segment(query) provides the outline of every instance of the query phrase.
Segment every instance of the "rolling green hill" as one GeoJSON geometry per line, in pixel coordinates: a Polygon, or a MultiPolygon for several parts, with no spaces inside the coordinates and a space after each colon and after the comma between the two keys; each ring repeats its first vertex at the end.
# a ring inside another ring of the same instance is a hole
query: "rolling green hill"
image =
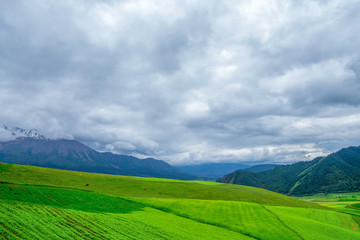
{"type": "Polygon", "coordinates": [[[7,182],[19,184],[38,185],[77,189],[80,190],[85,190],[117,197],[144,197],[167,198],[185,198],[196,199],[219,200],[228,200],[250,202],[272,205],[306,207],[319,207],[318,205],[312,204],[262,189],[251,187],[199,181],[186,181],[167,179],[149,178],[99,174],[60,170],[45,168],[28,166],[5,164],[0,163],[0,182],[7,182]],[[2,171],[1,169],[7,169],[2,171]]]}
{"type": "Polygon", "coordinates": [[[220,182],[238,184],[264,188],[273,191],[290,195],[311,195],[317,193],[346,192],[360,191],[360,147],[350,147],[341,150],[326,157],[320,157],[308,162],[300,162],[293,164],[274,167],[276,168],[263,172],[255,173],[239,170],[227,175],[220,180],[220,182]]]}
{"type": "Polygon", "coordinates": [[[95,174],[0,163],[0,239],[190,239],[321,239],[360,239],[359,227],[354,216],[333,211],[317,204],[300,200],[262,189],[244,186],[196,181],[190,181],[95,174]]]}

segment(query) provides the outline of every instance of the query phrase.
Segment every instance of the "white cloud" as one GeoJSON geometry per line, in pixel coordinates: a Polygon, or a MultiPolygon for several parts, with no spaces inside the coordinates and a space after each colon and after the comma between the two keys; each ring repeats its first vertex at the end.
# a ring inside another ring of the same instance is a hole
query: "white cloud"
{"type": "Polygon", "coordinates": [[[0,141],[10,141],[15,139],[16,137],[11,134],[11,132],[6,130],[2,128],[0,128],[0,141]]]}
{"type": "Polygon", "coordinates": [[[360,4],[356,1],[331,0],[327,1],[252,1],[248,0],[220,2],[216,1],[93,1],[35,2],[21,1],[0,3],[0,105],[2,111],[0,122],[31,129],[36,128],[49,137],[63,137],[79,139],[99,150],[162,158],[174,164],[214,161],[258,161],[288,162],[306,159],[350,145],[358,145],[360,141],[358,128],[360,124],[357,114],[360,110],[359,42],[360,4]]]}

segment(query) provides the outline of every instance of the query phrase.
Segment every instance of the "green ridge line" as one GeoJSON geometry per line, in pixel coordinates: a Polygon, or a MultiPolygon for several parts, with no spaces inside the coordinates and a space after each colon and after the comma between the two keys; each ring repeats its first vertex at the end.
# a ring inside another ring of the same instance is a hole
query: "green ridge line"
{"type": "Polygon", "coordinates": [[[288,194],[288,195],[292,195],[291,194],[297,187],[301,185],[302,181],[302,180],[306,178],[307,174],[310,170],[314,168],[324,160],[326,158],[323,158],[319,160],[319,161],[307,168],[299,174],[298,173],[298,177],[299,177],[301,178],[297,181],[296,182],[289,191],[288,194]]]}
{"type": "Polygon", "coordinates": [[[262,207],[271,214],[277,219],[278,219],[278,221],[291,231],[297,235],[300,239],[305,240],[300,234],[293,229],[291,228],[287,225],[280,219],[278,215],[277,215],[267,208],[265,206],[261,205],[260,206],[262,207]]]}
{"type": "Polygon", "coordinates": [[[299,177],[303,175],[304,175],[313,168],[320,163],[324,161],[323,160],[326,158],[323,158],[321,159],[317,162],[307,168],[298,175],[299,177]]]}

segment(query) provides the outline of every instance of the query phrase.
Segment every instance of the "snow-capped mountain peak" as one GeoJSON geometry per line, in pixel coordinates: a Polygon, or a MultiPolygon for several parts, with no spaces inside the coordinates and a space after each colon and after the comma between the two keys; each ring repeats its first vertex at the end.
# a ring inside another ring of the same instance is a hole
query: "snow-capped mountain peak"
{"type": "Polygon", "coordinates": [[[36,139],[40,139],[44,140],[48,139],[45,136],[38,133],[37,130],[33,129],[31,129],[29,130],[17,127],[12,127],[5,125],[3,125],[3,129],[7,131],[15,138],[27,137],[36,139]]]}

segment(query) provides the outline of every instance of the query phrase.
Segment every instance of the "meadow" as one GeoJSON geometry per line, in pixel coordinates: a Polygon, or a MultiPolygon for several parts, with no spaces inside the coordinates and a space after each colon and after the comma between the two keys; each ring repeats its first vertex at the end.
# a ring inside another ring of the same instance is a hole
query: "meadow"
{"type": "Polygon", "coordinates": [[[307,196],[299,198],[309,202],[317,203],[317,204],[333,209],[338,212],[345,213],[352,215],[354,220],[359,224],[360,224],[360,192],[352,192],[348,193],[338,193],[322,194],[318,194],[310,196],[307,196]]]}
{"type": "Polygon", "coordinates": [[[0,163],[0,239],[190,239],[333,239],[360,239],[358,216],[331,207],[293,198],[261,189],[243,186],[195,181],[182,181],[162,179],[131,177],[85,173],[0,163]]]}

